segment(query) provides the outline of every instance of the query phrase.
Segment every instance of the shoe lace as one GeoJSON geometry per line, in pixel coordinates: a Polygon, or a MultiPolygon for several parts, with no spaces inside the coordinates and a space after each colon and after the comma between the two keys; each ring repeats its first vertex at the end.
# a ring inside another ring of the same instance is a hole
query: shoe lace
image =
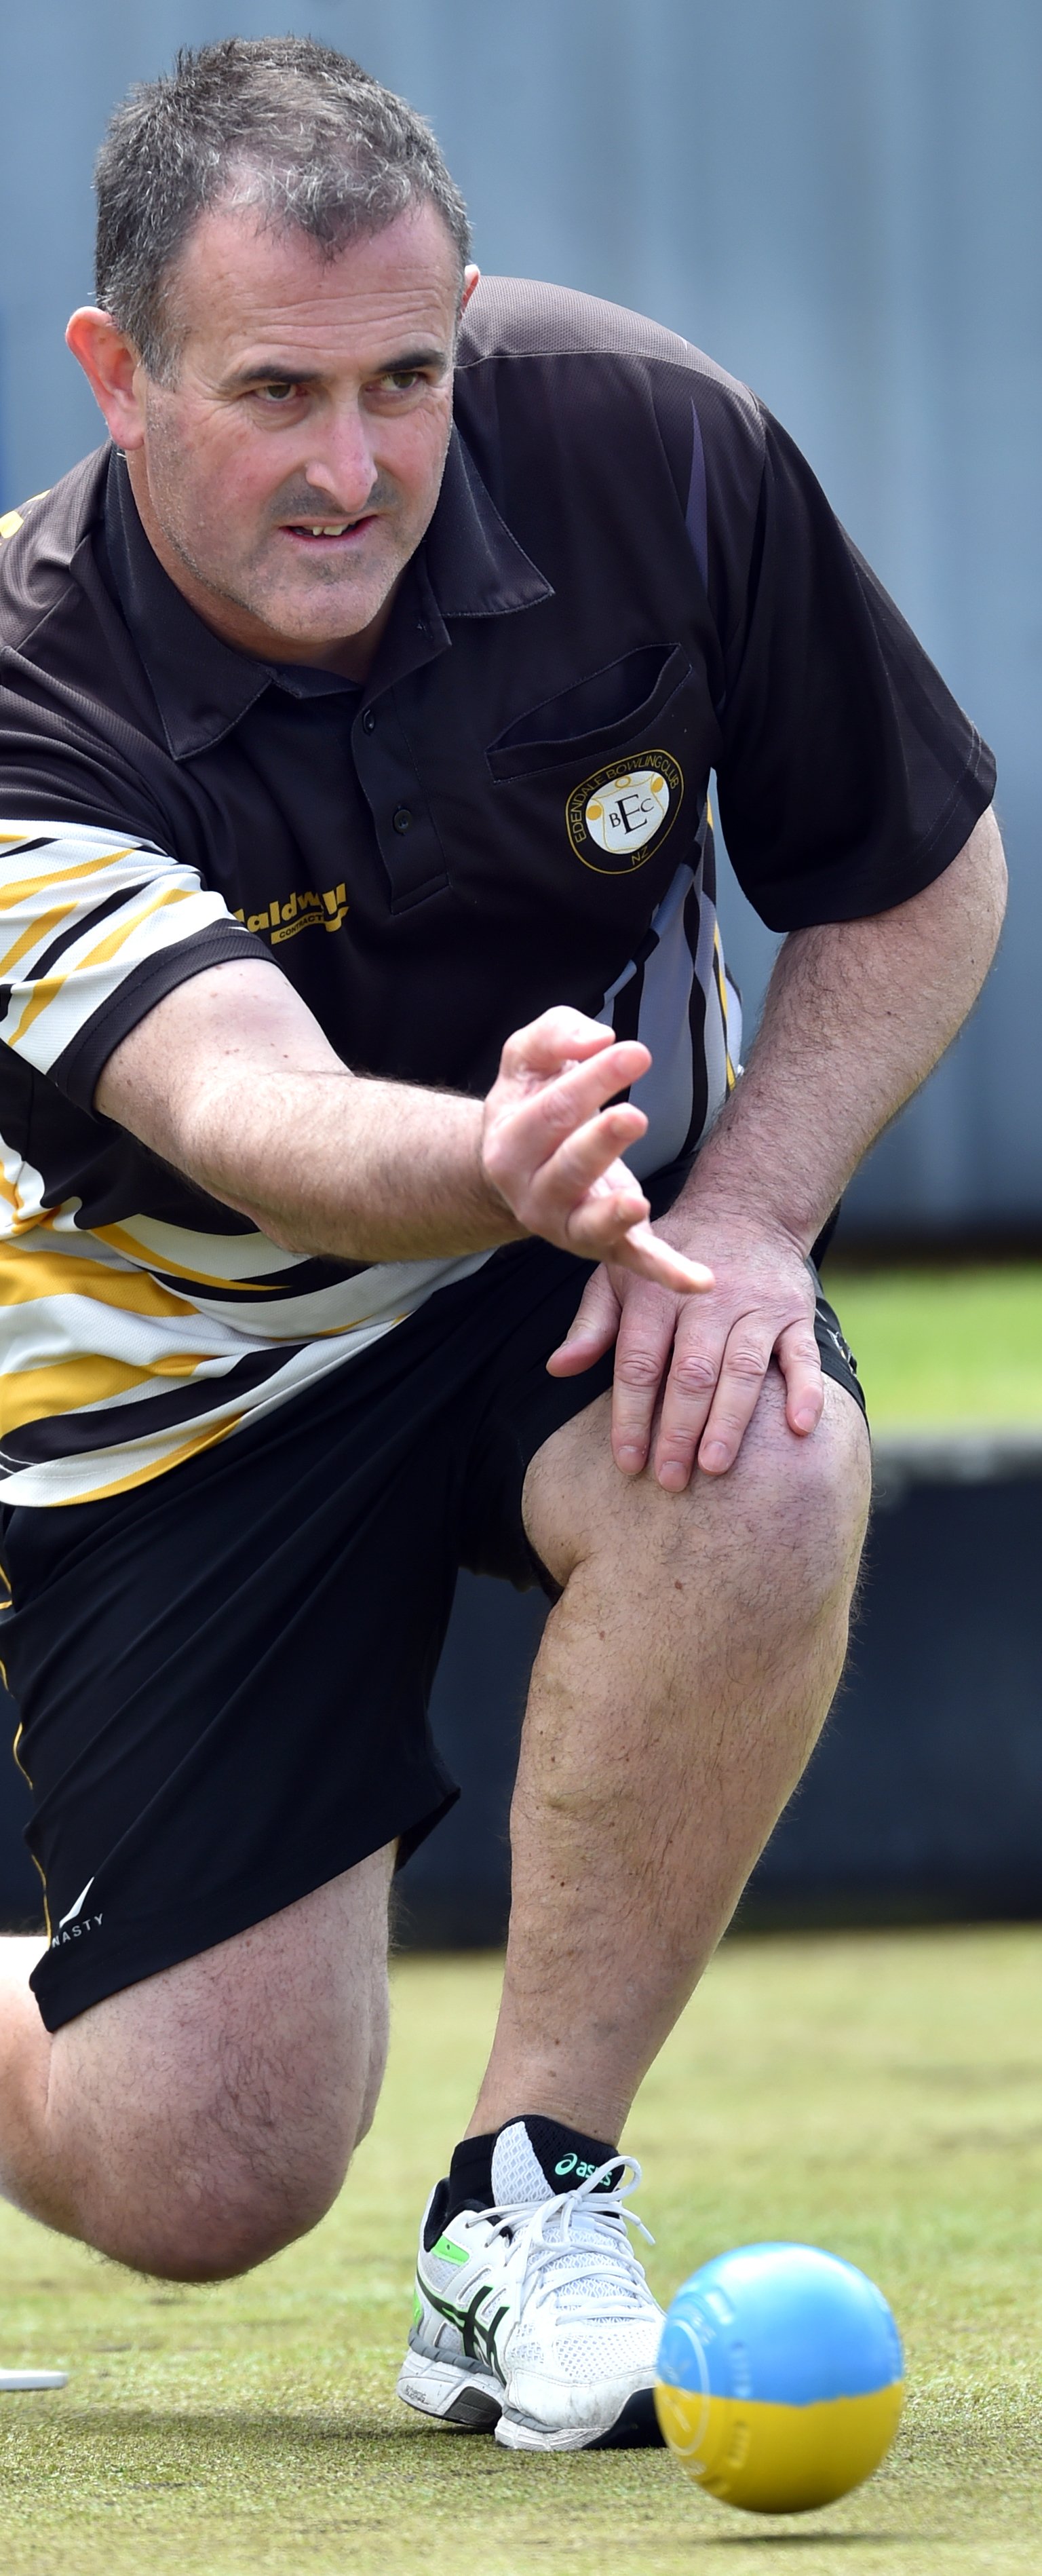
{"type": "Polygon", "coordinates": [[[627,2225],[634,2225],[650,2245],[655,2240],[636,2212],[622,2206],[641,2182],[641,2166],[629,2156],[613,2156],[574,2189],[555,2195],[533,2207],[530,2202],[495,2207],[481,2213],[507,2245],[505,2270],[518,2275],[519,2305],[527,2307],[549,2301],[580,2310],[589,2322],[619,2321],[647,2308],[649,2293],[643,2267],[626,2234],[627,2225]],[[613,2174],[619,2179],[604,2188],[613,2174]]]}

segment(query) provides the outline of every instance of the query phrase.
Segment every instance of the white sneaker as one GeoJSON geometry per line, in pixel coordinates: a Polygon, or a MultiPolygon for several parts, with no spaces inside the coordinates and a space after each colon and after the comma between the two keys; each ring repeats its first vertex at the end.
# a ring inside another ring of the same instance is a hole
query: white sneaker
{"type": "Polygon", "coordinates": [[[622,2206],[641,2178],[639,2165],[622,2155],[590,2171],[576,2188],[548,2195],[545,2177],[521,2120],[500,2133],[492,2156],[496,2207],[458,2212],[427,2250],[428,2221],[442,2185],[432,2194],[421,2232],[412,2331],[398,2383],[398,2396],[418,2410],[460,2430],[492,2430],[502,2445],[511,2449],[562,2450],[658,2440],[651,2395],[663,2318],[627,2236],[627,2218],[652,2242],[642,2222],[622,2206]]]}

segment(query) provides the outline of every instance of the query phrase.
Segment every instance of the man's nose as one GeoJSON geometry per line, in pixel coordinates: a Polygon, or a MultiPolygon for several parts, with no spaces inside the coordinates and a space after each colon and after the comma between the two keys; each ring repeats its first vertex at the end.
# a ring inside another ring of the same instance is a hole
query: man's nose
{"type": "Polygon", "coordinates": [[[378,468],[373,454],[370,426],[358,408],[346,406],[324,425],[325,432],[321,442],[305,466],[305,478],[311,489],[335,501],[351,514],[356,515],[363,511],[378,479],[378,468]]]}

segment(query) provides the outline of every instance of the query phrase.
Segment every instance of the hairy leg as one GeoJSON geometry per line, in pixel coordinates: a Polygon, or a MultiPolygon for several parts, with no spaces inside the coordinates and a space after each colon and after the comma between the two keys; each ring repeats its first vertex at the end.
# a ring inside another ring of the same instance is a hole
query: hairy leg
{"type": "Polygon", "coordinates": [[[722,1479],[696,1475],[685,1495],[665,1493],[650,1475],[624,1480],[609,1455],[607,1395],[554,1435],[531,1464],[524,1494],[528,1536],[564,1592],[549,1618],[532,1680],[512,1815],[513,1899],[503,1999],[494,2047],[469,2134],[482,2134],[525,2111],[546,2113],[603,2138],[618,2138],[635,2092],[723,1933],[752,1866],[805,1764],[839,1682],[869,1497],[869,1451],[864,1422],[852,1399],[829,1380],[820,1429],[801,1441],[786,1428],[781,1381],[772,1369],[736,1466],[722,1479]]]}
{"type": "Polygon", "coordinates": [[[389,1847],[244,1933],[94,2006],[49,2037],[25,1982],[41,1943],[11,1940],[0,1945],[0,2189],[27,2213],[139,2269],[181,2279],[219,2278],[249,2268],[313,2225],[335,2198],[355,2144],[370,2124],[383,2071],[387,2039],[387,1897],[394,1851],[389,1847]]]}

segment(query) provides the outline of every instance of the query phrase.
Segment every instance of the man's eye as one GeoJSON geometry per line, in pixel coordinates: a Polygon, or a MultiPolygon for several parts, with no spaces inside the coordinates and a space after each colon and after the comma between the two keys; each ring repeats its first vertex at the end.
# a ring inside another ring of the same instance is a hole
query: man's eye
{"type": "Polygon", "coordinates": [[[397,392],[408,392],[423,380],[418,370],[389,371],[381,380],[384,385],[397,392]]]}
{"type": "Polygon", "coordinates": [[[297,391],[297,387],[287,380],[275,380],[256,389],[264,400],[276,403],[283,403],[293,398],[297,391]]]}

